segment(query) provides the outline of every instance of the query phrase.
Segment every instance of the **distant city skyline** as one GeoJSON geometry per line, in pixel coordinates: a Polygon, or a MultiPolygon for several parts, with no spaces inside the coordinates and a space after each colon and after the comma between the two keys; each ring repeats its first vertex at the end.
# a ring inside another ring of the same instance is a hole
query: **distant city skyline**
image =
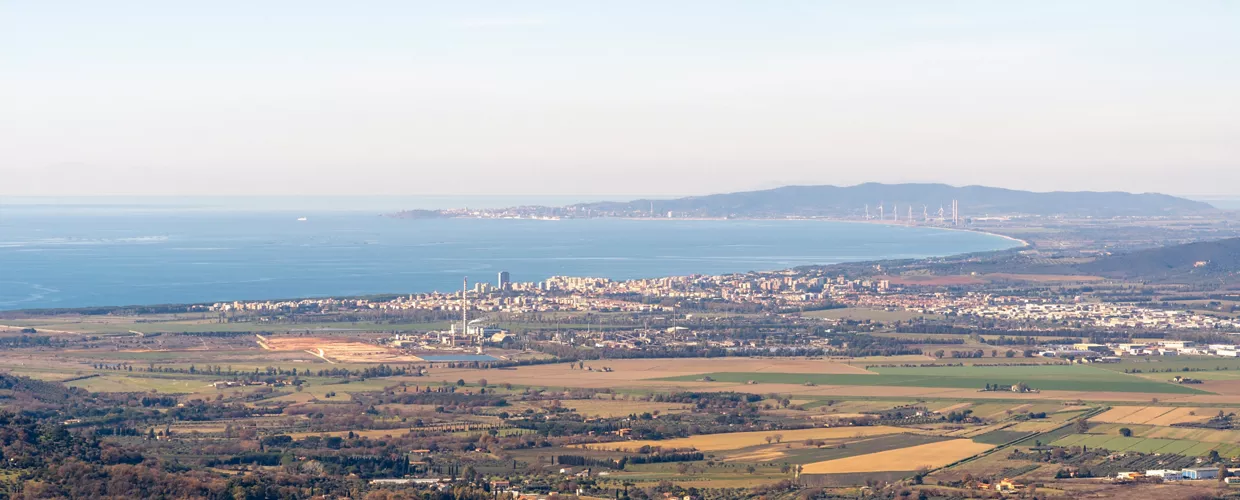
{"type": "Polygon", "coordinates": [[[132,0],[105,3],[16,0],[0,4],[0,73],[0,175],[0,196],[201,195],[309,196],[325,195],[665,197],[767,189],[786,185],[933,182],[1033,190],[1157,192],[1183,196],[1240,196],[1240,64],[1240,2],[876,2],[872,3],[687,1],[596,4],[563,1],[438,3],[293,1],[187,3],[132,0]]]}

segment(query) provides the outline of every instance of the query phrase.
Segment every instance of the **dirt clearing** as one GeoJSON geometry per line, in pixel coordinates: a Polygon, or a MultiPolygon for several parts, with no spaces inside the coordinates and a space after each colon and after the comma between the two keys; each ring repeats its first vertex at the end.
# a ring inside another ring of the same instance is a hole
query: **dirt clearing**
{"type": "Polygon", "coordinates": [[[338,362],[373,363],[402,363],[423,361],[415,356],[404,355],[387,347],[352,340],[323,337],[301,337],[257,336],[256,342],[265,349],[276,351],[302,351],[331,363],[338,362]]]}

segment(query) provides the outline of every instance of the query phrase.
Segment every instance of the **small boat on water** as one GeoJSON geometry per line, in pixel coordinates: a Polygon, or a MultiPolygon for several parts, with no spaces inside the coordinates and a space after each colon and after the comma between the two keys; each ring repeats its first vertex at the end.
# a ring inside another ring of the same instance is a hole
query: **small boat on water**
{"type": "Polygon", "coordinates": [[[301,217],[296,220],[302,222],[309,220],[305,217],[301,217]]]}

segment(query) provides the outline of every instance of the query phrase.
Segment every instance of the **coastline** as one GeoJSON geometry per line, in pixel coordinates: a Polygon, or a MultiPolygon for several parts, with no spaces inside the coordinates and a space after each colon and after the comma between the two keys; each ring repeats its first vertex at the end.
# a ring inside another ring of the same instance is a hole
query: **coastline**
{"type": "Polygon", "coordinates": [[[966,228],[918,224],[908,224],[897,221],[877,220],[862,220],[820,217],[803,217],[799,218],[787,217],[779,218],[743,217],[589,217],[552,218],[540,217],[473,217],[459,216],[427,217],[423,218],[413,217],[400,217],[393,214],[380,214],[380,216],[404,220],[440,220],[451,219],[484,220],[558,221],[563,220],[588,220],[605,219],[635,221],[814,221],[884,225],[889,226],[970,232],[993,236],[1012,241],[1026,248],[1030,248],[1034,245],[1028,241],[1009,235],[988,231],[966,228]]]}
{"type": "Polygon", "coordinates": [[[598,219],[614,219],[638,221],[816,221],[863,224],[874,224],[887,226],[919,228],[978,233],[997,237],[1018,243],[1022,247],[1028,248],[1033,246],[1030,242],[1016,237],[990,231],[985,231],[976,229],[916,224],[906,224],[895,221],[863,220],[828,218],[764,218],[746,217],[742,218],[698,217],[668,218],[654,217],[598,217],[598,219]]]}
{"type": "MultiPolygon", "coordinates": [[[[762,241],[776,248],[803,246],[803,252],[795,257],[785,257],[787,250],[775,250],[770,258],[761,250],[758,257],[737,254],[742,261],[728,267],[717,263],[729,254],[714,260],[705,259],[702,265],[667,265],[651,263],[640,264],[641,258],[631,259],[633,263],[574,264],[578,260],[599,260],[614,253],[606,249],[594,248],[595,252],[583,258],[565,258],[570,264],[530,264],[529,272],[521,271],[535,279],[550,275],[595,276],[622,280],[698,274],[721,275],[754,271],[763,272],[779,272],[807,265],[825,266],[843,262],[874,262],[893,259],[897,255],[921,255],[925,258],[938,258],[969,254],[1003,252],[1028,243],[1010,236],[962,228],[950,228],[932,225],[900,224],[887,221],[870,221],[823,218],[633,218],[630,220],[667,220],[694,221],[684,225],[644,226],[636,224],[617,224],[578,222],[562,226],[574,235],[579,230],[592,234],[603,233],[611,234],[618,230],[636,235],[647,234],[677,234],[694,226],[696,221],[702,221],[695,231],[718,234],[712,238],[747,244],[746,235],[751,231],[768,236],[762,241]],[[836,245],[834,231],[850,232],[846,227],[829,224],[807,225],[803,222],[820,222],[874,223],[893,228],[905,227],[909,228],[950,229],[998,236],[1008,241],[981,239],[965,239],[959,241],[972,243],[962,246],[949,238],[934,238],[932,234],[909,231],[893,231],[904,235],[885,235],[887,231],[857,233],[876,235],[860,239],[872,238],[884,243],[874,247],[859,247],[851,253],[845,252],[838,255],[832,250],[836,245]],[[802,224],[747,224],[746,221],[803,221],[802,224]],[[726,220],[741,221],[735,225],[708,223],[726,220]]],[[[452,290],[445,279],[439,279],[436,273],[432,277],[415,280],[415,288],[389,279],[366,279],[364,283],[348,289],[323,289],[311,294],[300,293],[308,290],[293,290],[288,287],[259,287],[251,284],[259,281],[234,281],[245,285],[229,289],[225,284],[212,285],[210,293],[182,293],[178,296],[146,300],[151,298],[137,295],[125,297],[111,304],[101,301],[66,300],[56,303],[20,300],[16,303],[0,305],[0,311],[19,311],[33,309],[66,309],[167,303],[184,304],[224,301],[235,299],[250,300],[331,296],[340,297],[418,293],[452,290]]],[[[487,238],[493,239],[509,233],[527,231],[526,225],[494,223],[478,225],[465,223],[461,226],[478,226],[486,229],[487,238]]],[[[355,230],[353,219],[333,220],[337,226],[315,224],[310,232],[329,234],[335,229],[346,227],[351,231],[355,230]]],[[[189,262],[213,262],[214,254],[178,252],[178,260],[189,262]]],[[[382,226],[384,231],[392,229],[398,234],[422,234],[417,225],[403,229],[403,223],[396,226],[382,226]]],[[[153,248],[176,247],[171,250],[183,250],[180,244],[162,243],[153,248]]],[[[265,282],[287,279],[285,275],[276,275],[260,281],[265,282]]],[[[342,241],[364,248],[373,248],[352,239],[342,241]]],[[[672,254],[660,253],[648,255],[639,252],[639,256],[652,258],[672,254]]],[[[430,252],[433,261],[444,260],[441,255],[430,252]]],[[[167,286],[180,293],[179,284],[174,282],[167,286]]],[[[560,234],[563,230],[548,227],[545,231],[560,234]]],[[[53,286],[57,284],[54,279],[64,277],[54,275],[48,278],[53,286]]],[[[151,231],[159,231],[161,226],[153,225],[151,231]]],[[[407,237],[393,242],[408,243],[407,237]]],[[[596,219],[623,219],[616,217],[599,217],[596,219]]],[[[223,249],[233,251],[246,251],[245,247],[239,249],[223,249]]],[[[36,276],[32,275],[24,281],[34,281],[36,276]]],[[[488,263],[482,267],[488,269],[493,266],[488,263]]],[[[298,246],[291,251],[302,252],[298,246]]],[[[453,271],[460,275],[468,271],[453,271]]],[[[163,279],[156,279],[154,283],[162,283],[163,279]]],[[[206,268],[185,267],[192,270],[206,268]]],[[[459,256],[452,255],[453,259],[460,260],[459,256]]],[[[471,217],[461,219],[487,219],[471,217]]],[[[195,278],[191,273],[186,279],[195,278]]],[[[511,264],[496,264],[505,267],[511,264]]]]}
{"type": "Polygon", "coordinates": [[[821,220],[833,222],[841,222],[867,224],[876,224],[888,226],[907,227],[913,227],[951,231],[968,232],[988,235],[997,237],[1018,243],[1022,247],[1032,247],[1032,244],[1025,240],[1011,236],[993,232],[967,228],[934,226],[930,225],[904,224],[893,221],[889,221],[834,219],[786,219],[789,220],[821,220]]]}

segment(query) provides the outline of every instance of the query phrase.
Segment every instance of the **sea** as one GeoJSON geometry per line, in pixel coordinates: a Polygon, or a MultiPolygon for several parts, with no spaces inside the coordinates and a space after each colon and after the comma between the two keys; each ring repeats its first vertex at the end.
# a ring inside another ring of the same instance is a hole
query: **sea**
{"type": "MultiPolygon", "coordinates": [[[[566,219],[562,220],[447,219],[398,219],[381,215],[401,208],[480,207],[522,203],[515,199],[447,199],[389,200],[306,199],[294,203],[255,199],[14,199],[0,200],[0,310],[162,304],[410,293],[459,290],[463,281],[496,283],[498,272],[508,271],[513,281],[537,282],[556,275],[603,277],[621,279],[776,270],[803,265],[900,258],[918,258],[1003,249],[1019,245],[1013,240],[983,233],[918,227],[811,220],[566,219]]],[[[574,201],[539,199],[540,203],[574,201]]]]}

